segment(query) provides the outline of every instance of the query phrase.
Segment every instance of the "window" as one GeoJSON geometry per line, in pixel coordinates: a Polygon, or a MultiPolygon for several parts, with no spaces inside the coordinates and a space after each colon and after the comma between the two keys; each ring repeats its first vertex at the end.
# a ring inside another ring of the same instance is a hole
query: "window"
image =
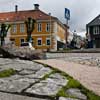
{"type": "Polygon", "coordinates": [[[24,43],[24,39],[22,39],[20,40],[21,44],[24,43]]]}
{"type": "Polygon", "coordinates": [[[20,24],[20,32],[23,33],[25,32],[25,28],[24,24],[20,24]]]}
{"type": "Polygon", "coordinates": [[[38,42],[37,40],[39,46],[43,45],[42,44],[42,38],[38,38],[38,42]]]}
{"type": "Polygon", "coordinates": [[[47,23],[46,28],[46,32],[50,32],[50,23],[47,23]]]}
{"type": "Polygon", "coordinates": [[[37,28],[38,28],[38,32],[41,32],[42,31],[42,27],[41,23],[38,23],[37,28]]]}
{"type": "Polygon", "coordinates": [[[15,25],[12,25],[12,32],[15,33],[17,32],[17,25],[13,24],[15,25]]]}
{"type": "Polygon", "coordinates": [[[50,45],[50,38],[46,38],[46,45],[50,45]]]}
{"type": "Polygon", "coordinates": [[[100,30],[99,31],[99,26],[95,26],[93,29],[93,34],[95,35],[99,34],[100,30]]]}

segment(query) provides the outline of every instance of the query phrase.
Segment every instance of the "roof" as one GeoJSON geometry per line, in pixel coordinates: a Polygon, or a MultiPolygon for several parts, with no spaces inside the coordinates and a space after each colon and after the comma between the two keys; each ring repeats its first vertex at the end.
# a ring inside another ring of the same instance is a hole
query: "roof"
{"type": "MultiPolygon", "coordinates": [[[[20,21],[24,21],[29,17],[31,17],[36,20],[50,20],[50,15],[47,14],[40,10],[24,10],[24,11],[10,12],[8,12],[0,13],[0,22],[11,22],[20,21]]],[[[57,21],[57,18],[52,16],[51,15],[51,19],[56,19],[57,21]]]]}
{"type": "Polygon", "coordinates": [[[100,25],[100,15],[99,15],[95,18],[89,23],[86,25],[89,26],[100,25]]]}

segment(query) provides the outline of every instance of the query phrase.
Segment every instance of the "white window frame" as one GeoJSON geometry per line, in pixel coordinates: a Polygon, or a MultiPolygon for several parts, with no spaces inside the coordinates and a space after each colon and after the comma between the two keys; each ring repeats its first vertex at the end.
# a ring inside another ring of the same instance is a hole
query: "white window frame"
{"type": "Polygon", "coordinates": [[[43,24],[39,23],[37,25],[37,31],[40,32],[42,31],[42,25],[43,24]]]}
{"type": "Polygon", "coordinates": [[[38,46],[42,46],[42,38],[37,38],[37,44],[38,46]],[[41,40],[41,45],[38,44],[38,41],[41,40]]]}
{"type": "Polygon", "coordinates": [[[99,26],[94,26],[93,29],[93,34],[95,35],[99,34],[99,26]]]}
{"type": "Polygon", "coordinates": [[[46,32],[50,32],[51,28],[50,30],[51,26],[50,28],[50,23],[47,23],[46,26],[46,32]]]}
{"type": "Polygon", "coordinates": [[[17,31],[17,26],[18,25],[14,24],[12,26],[12,33],[16,33],[17,31]]]}
{"type": "Polygon", "coordinates": [[[51,39],[50,38],[46,38],[46,45],[49,46],[51,45],[51,39]],[[47,44],[48,39],[50,41],[50,45],[47,44]]]}
{"type": "Polygon", "coordinates": [[[20,25],[20,33],[24,33],[25,31],[25,25],[26,24],[22,23],[20,25]]]}

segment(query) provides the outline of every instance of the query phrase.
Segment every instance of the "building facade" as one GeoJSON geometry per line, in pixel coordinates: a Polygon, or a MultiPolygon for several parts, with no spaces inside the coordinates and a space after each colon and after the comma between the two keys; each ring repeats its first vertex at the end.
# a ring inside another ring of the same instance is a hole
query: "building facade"
{"type": "Polygon", "coordinates": [[[59,43],[64,45],[66,42],[65,40],[66,28],[57,18],[52,16],[49,14],[47,14],[39,9],[39,5],[37,4],[34,5],[34,10],[18,11],[18,6],[15,6],[15,10],[14,12],[10,12],[0,13],[0,23],[2,23],[11,24],[10,33],[10,41],[17,46],[22,46],[20,45],[24,42],[26,42],[27,32],[26,26],[25,24],[25,20],[29,17],[30,17],[36,20],[34,32],[33,30],[32,35],[32,43],[35,49],[44,49],[48,50],[47,49],[55,51],[60,48],[58,42],[59,40],[59,43]]]}
{"type": "Polygon", "coordinates": [[[100,15],[99,15],[89,23],[86,25],[87,32],[86,35],[88,43],[88,48],[100,48],[100,15]]]}

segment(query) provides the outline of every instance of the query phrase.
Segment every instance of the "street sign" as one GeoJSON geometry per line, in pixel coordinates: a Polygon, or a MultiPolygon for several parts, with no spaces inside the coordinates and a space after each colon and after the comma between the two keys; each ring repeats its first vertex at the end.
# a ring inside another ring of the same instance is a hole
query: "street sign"
{"type": "Polygon", "coordinates": [[[65,18],[68,20],[70,20],[70,10],[66,8],[65,9],[65,18]]]}

